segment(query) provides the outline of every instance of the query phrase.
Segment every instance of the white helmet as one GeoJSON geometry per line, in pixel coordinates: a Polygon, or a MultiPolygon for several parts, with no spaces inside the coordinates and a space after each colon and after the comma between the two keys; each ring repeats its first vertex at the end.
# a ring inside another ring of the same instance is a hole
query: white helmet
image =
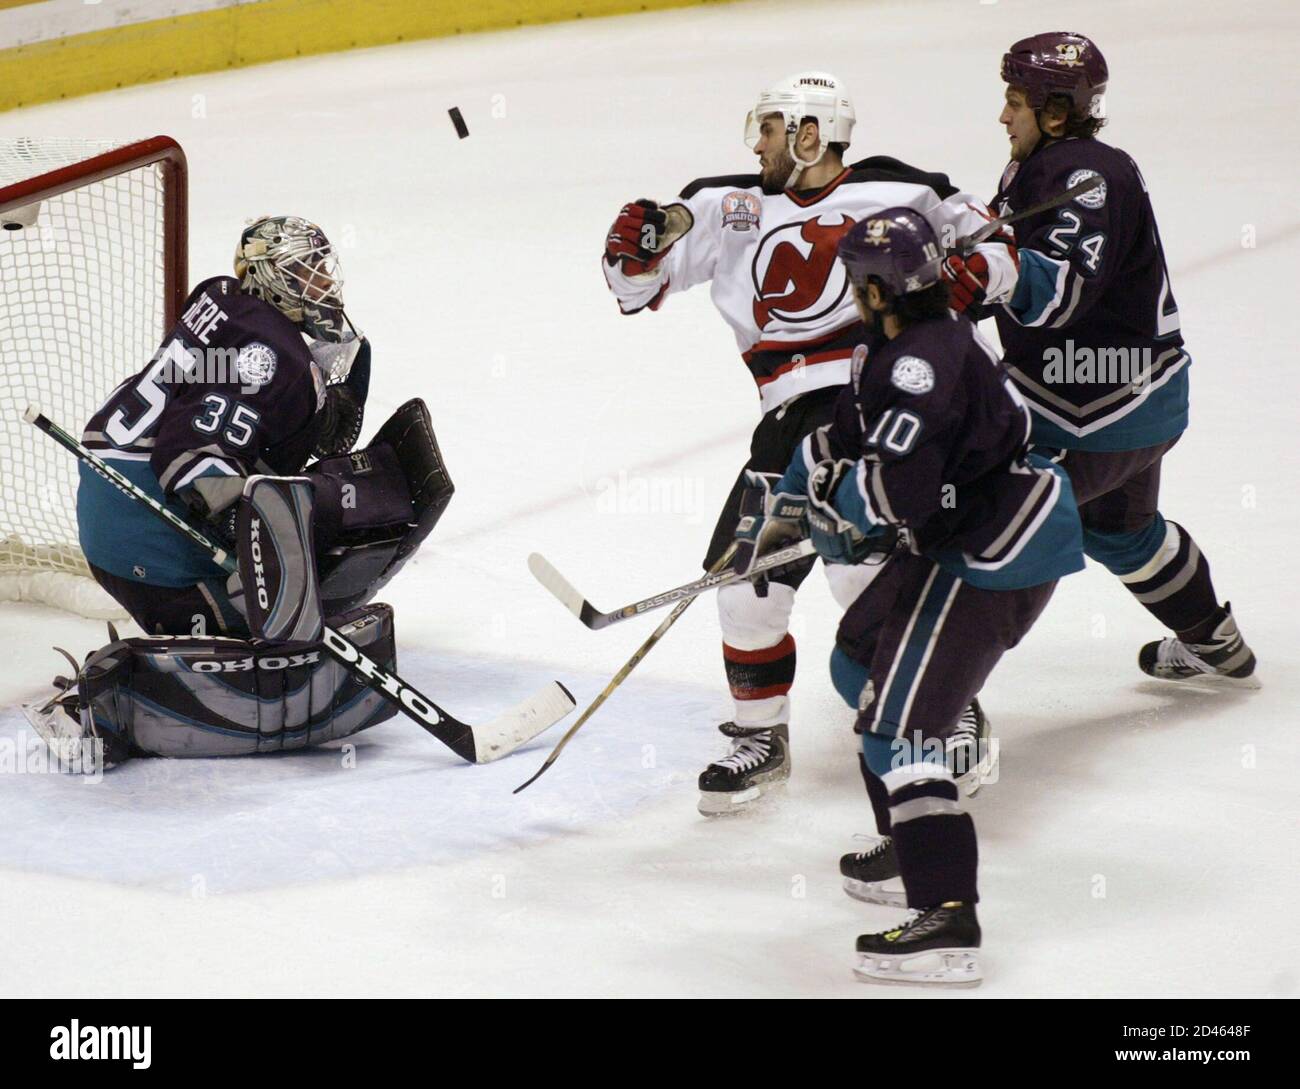
{"type": "Polygon", "coordinates": [[[761,92],[756,105],[746,120],[745,144],[752,150],[760,139],[762,119],[773,114],[779,114],[784,120],[790,152],[797,165],[787,185],[793,185],[803,170],[821,160],[830,143],[849,144],[856,118],[854,108],[841,81],[832,74],[824,72],[805,72],[784,79],[761,92]],[[800,123],[807,117],[815,118],[819,127],[820,147],[815,159],[802,161],[795,152],[795,142],[800,123]]]}

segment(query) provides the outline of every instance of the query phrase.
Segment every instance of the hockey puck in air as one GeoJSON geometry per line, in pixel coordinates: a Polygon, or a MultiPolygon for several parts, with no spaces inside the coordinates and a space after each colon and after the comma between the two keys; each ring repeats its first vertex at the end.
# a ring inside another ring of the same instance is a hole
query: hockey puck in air
{"type": "Polygon", "coordinates": [[[448,111],[450,117],[456,129],[459,138],[462,139],[468,137],[469,131],[460,111],[457,107],[452,107],[448,111]]]}

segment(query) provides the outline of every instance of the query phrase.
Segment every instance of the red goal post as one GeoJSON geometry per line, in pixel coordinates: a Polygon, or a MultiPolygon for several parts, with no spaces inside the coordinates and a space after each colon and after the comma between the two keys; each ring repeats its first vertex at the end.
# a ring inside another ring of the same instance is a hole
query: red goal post
{"type": "Polygon", "coordinates": [[[0,600],[36,600],[92,616],[122,614],[93,581],[77,543],[75,508],[77,464],[22,421],[23,410],[32,402],[76,434],[116,385],[143,367],[177,319],[188,290],[187,170],[184,152],[174,138],[159,136],[132,143],[41,138],[0,138],[0,432],[0,600]]]}

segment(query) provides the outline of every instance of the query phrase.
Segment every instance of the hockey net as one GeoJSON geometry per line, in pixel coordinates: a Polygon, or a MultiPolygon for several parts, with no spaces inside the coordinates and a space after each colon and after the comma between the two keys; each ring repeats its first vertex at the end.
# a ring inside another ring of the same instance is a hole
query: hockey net
{"type": "Polygon", "coordinates": [[[114,387],[145,365],[176,318],[187,291],[186,244],[187,211],[185,158],[179,144],[166,136],[133,143],[58,139],[0,139],[0,419],[0,600],[38,601],[93,617],[121,617],[123,611],[92,579],[78,543],[75,509],[78,468],[77,461],[23,421],[23,409],[33,404],[76,435],[114,387]]]}

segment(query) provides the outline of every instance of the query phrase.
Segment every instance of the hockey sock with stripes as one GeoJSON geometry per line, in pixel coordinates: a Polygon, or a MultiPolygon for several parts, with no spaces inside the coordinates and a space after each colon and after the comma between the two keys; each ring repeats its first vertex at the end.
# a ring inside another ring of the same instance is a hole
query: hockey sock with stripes
{"type": "Polygon", "coordinates": [[[752,650],[743,650],[723,643],[724,666],[731,693],[740,709],[748,706],[761,717],[760,707],[767,706],[784,705],[795,676],[796,660],[795,640],[788,633],[773,646],[752,650]]]}
{"type": "Polygon", "coordinates": [[[948,901],[977,902],[978,849],[973,819],[960,808],[957,785],[950,778],[926,780],[903,785],[889,795],[893,842],[909,908],[927,908],[948,901]]]}
{"type": "Polygon", "coordinates": [[[1139,602],[1167,628],[1175,632],[1185,642],[1199,642],[1198,635],[1207,636],[1223,618],[1224,614],[1217,600],[1207,560],[1186,530],[1172,522],[1165,522],[1166,532],[1162,544],[1150,561],[1138,570],[1120,577],[1139,602]]]}
{"type": "Polygon", "coordinates": [[[891,822],[889,796],[887,789],[881,779],[871,772],[863,755],[859,752],[858,757],[860,769],[874,815],[878,834],[884,836],[891,836],[891,822]]]}

